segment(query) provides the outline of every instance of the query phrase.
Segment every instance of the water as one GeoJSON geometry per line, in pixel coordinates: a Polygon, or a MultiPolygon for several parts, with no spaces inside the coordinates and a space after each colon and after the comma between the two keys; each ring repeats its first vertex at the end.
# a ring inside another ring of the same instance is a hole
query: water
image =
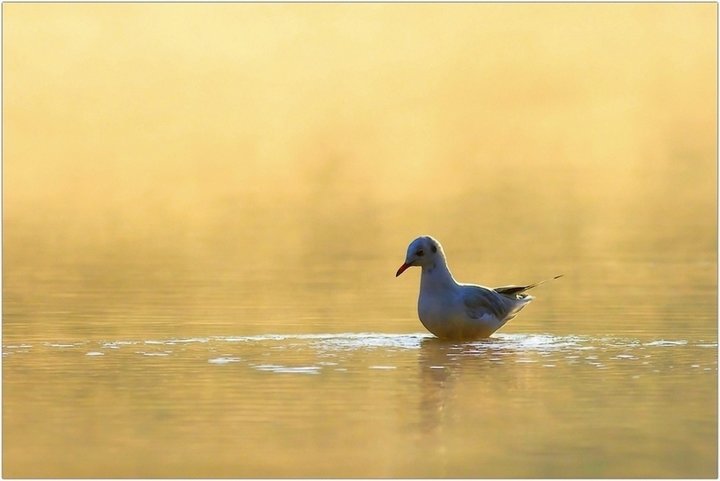
{"type": "Polygon", "coordinates": [[[18,437],[6,450],[6,459],[30,461],[42,453],[44,462],[26,471],[37,477],[63,474],[79,477],[101,473],[126,476],[361,476],[519,477],[708,475],[715,450],[716,426],[713,417],[714,393],[701,385],[717,386],[716,341],[523,334],[499,334],[492,339],[462,344],[446,343],[423,334],[342,333],[96,341],[4,345],[6,390],[14,401],[6,407],[6,429],[18,437]]]}
{"type": "Polygon", "coordinates": [[[16,477],[717,477],[716,7],[712,4],[472,5],[63,5],[4,5],[3,364],[3,476],[16,477]],[[432,338],[417,320],[418,269],[394,278],[410,239],[428,233],[442,241],[457,280],[492,285],[529,283],[565,274],[533,291],[536,300],[489,340],[449,344],[432,338]]]}

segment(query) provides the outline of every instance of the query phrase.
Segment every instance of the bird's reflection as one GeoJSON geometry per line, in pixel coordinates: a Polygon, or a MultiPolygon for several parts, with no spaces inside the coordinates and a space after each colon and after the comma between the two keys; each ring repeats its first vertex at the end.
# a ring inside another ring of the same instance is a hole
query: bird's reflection
{"type": "MultiPolygon", "coordinates": [[[[498,347],[502,344],[496,339],[490,338],[467,343],[450,342],[435,338],[427,338],[422,341],[418,359],[421,387],[420,405],[423,430],[427,433],[433,433],[441,430],[443,425],[461,414],[453,409],[453,401],[461,378],[472,375],[474,386],[487,386],[491,383],[482,382],[483,378],[490,376],[490,370],[497,365],[501,351],[498,347]]],[[[478,403],[483,401],[478,398],[478,403]]],[[[478,404],[478,409],[483,408],[478,404]]]]}

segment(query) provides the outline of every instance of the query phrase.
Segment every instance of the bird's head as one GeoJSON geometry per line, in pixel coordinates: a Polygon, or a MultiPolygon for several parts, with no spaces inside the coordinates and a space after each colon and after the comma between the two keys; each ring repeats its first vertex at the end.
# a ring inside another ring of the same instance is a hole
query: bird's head
{"type": "Polygon", "coordinates": [[[396,277],[403,273],[408,268],[414,266],[419,266],[421,267],[434,265],[439,258],[444,260],[444,254],[440,243],[435,239],[429,236],[421,236],[412,241],[408,247],[405,262],[401,265],[396,274],[396,277]]]}

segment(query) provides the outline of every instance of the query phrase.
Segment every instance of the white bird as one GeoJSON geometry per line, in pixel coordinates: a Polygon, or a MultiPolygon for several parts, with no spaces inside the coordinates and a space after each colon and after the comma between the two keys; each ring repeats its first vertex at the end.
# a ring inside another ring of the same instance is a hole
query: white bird
{"type": "MultiPolygon", "coordinates": [[[[418,316],[425,328],[436,336],[443,339],[466,340],[488,337],[517,315],[519,311],[535,298],[525,292],[547,281],[540,282],[524,286],[507,286],[492,288],[477,285],[458,283],[453,277],[448,268],[443,248],[437,240],[429,236],[421,236],[412,241],[408,248],[405,261],[397,271],[396,278],[411,266],[420,266],[422,270],[418,306],[418,316]]],[[[552,278],[558,279],[561,275],[552,278]]]]}

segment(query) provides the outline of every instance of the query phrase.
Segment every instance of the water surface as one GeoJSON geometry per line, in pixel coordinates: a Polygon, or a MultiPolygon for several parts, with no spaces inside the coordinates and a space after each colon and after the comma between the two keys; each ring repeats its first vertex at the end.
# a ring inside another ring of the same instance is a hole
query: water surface
{"type": "Polygon", "coordinates": [[[14,402],[6,408],[6,429],[34,446],[13,443],[5,449],[7,458],[21,460],[42,453],[46,458],[27,472],[42,478],[61,471],[77,478],[101,472],[124,476],[337,476],[350,473],[365,476],[549,476],[705,476],[710,472],[716,431],[711,412],[718,371],[715,340],[652,339],[531,334],[501,334],[487,340],[461,344],[446,343],[423,334],[345,333],[341,334],[270,335],[20,344],[2,346],[6,368],[5,384],[14,402]]]}

